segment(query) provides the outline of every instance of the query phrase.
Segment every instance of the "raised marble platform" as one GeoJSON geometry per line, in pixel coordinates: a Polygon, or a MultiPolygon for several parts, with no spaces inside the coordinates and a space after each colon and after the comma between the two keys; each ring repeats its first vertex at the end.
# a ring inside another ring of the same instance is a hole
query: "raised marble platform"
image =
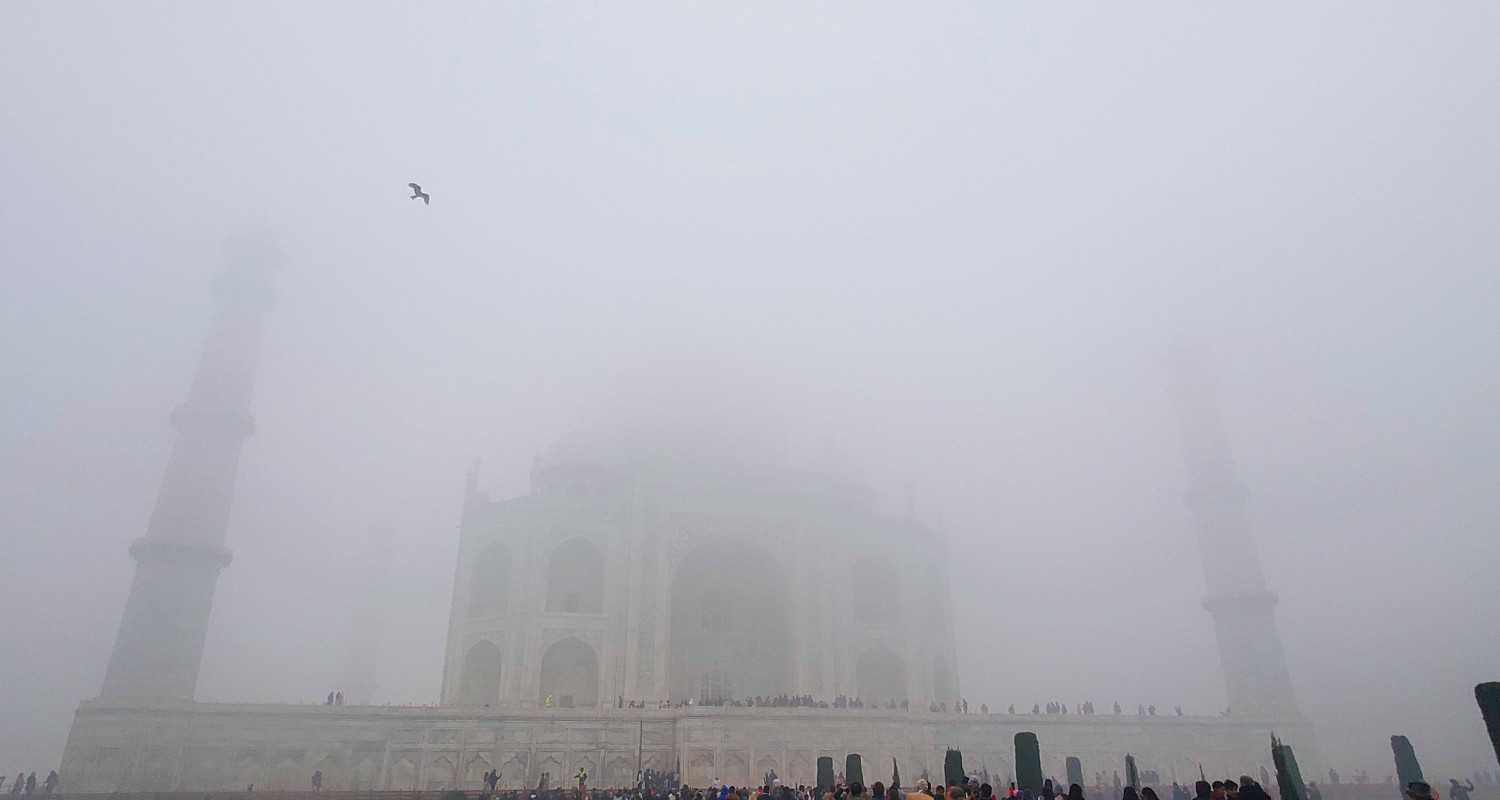
{"type": "Polygon", "coordinates": [[[1157,770],[1163,782],[1196,779],[1200,764],[1210,774],[1257,774],[1260,766],[1270,769],[1269,738],[1272,730],[1298,747],[1305,774],[1314,763],[1307,723],[1236,718],[977,714],[962,715],[874,710],[743,707],[693,707],[670,709],[515,709],[182,703],[141,705],[98,700],[84,702],[76,713],[61,768],[67,792],[243,790],[249,783],[268,791],[306,789],[315,770],[321,770],[328,790],[475,789],[486,770],[499,769],[503,788],[535,787],[545,771],[553,784],[570,781],[582,766],[596,786],[630,786],[639,767],[682,771],[684,782],[701,786],[719,780],[737,784],[756,782],[770,769],[788,783],[813,783],[817,757],[830,755],[840,766],[849,752],[862,755],[867,781],[889,780],[893,758],[908,784],[925,772],[940,777],[945,748],[959,747],[970,772],[986,769],[995,780],[1004,781],[1014,770],[1013,735],[1028,730],[1039,735],[1045,772],[1062,778],[1067,755],[1081,758],[1086,779],[1123,770],[1124,753],[1134,753],[1142,770],[1157,770]]]}

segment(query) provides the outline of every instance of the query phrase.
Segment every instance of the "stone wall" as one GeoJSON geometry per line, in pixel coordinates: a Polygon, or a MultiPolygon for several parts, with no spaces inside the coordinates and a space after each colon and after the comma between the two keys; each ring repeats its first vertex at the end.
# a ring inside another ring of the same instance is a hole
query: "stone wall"
{"type": "MultiPolygon", "coordinates": [[[[888,780],[893,758],[907,784],[926,773],[941,778],[944,748],[962,748],[969,771],[987,770],[995,781],[1005,781],[1014,768],[1012,737],[1021,730],[1034,731],[1040,739],[1045,771],[1063,777],[1066,756],[1081,757],[1086,778],[1122,772],[1125,752],[1135,754],[1143,770],[1156,769],[1164,782],[1195,779],[1200,763],[1209,774],[1257,774],[1260,766],[1269,767],[1270,722],[1196,717],[951,715],[864,710],[753,708],[717,708],[481,711],[440,707],[380,707],[211,704],[133,705],[95,700],[84,703],[76,714],[61,768],[68,792],[243,790],[249,783],[270,791],[306,789],[313,771],[321,770],[328,790],[429,790],[479,787],[484,772],[498,768],[504,788],[534,787],[546,772],[552,785],[570,783],[581,766],[598,786],[633,784],[637,766],[665,771],[680,768],[686,783],[756,783],[770,769],[789,783],[814,783],[816,758],[828,755],[839,765],[850,752],[863,756],[867,780],[888,780]]],[[[1288,742],[1301,742],[1307,726],[1283,721],[1274,727],[1288,742]]]]}

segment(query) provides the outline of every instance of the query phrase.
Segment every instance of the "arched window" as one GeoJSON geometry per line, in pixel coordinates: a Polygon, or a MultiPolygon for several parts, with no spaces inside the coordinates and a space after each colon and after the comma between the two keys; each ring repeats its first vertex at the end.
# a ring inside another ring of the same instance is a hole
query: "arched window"
{"type": "Polygon", "coordinates": [[[899,607],[899,584],[894,571],[885,562],[869,558],[856,561],[853,577],[852,595],[854,619],[857,623],[875,625],[896,625],[899,607]]]}
{"type": "Polygon", "coordinates": [[[590,646],[579,639],[570,637],[551,645],[543,656],[541,667],[540,699],[544,705],[549,703],[554,707],[566,708],[595,706],[598,701],[599,666],[596,654],[590,646]]]}
{"type": "Polygon", "coordinates": [[[496,645],[485,639],[471,646],[465,657],[457,701],[459,705],[480,706],[498,705],[501,663],[501,653],[496,645]]]}
{"type": "Polygon", "coordinates": [[[603,609],[604,585],[604,561],[598,547],[589,539],[573,538],[554,549],[549,563],[546,608],[547,612],[586,613],[601,613],[603,609]]]}
{"type": "Polygon", "coordinates": [[[877,645],[862,653],[856,663],[856,695],[866,704],[882,704],[892,701],[898,704],[908,699],[907,671],[903,659],[882,645],[877,645]]]}
{"type": "Polygon", "coordinates": [[[511,583],[509,550],[504,545],[493,544],[483,550],[475,560],[470,574],[468,615],[471,619],[504,615],[506,610],[508,590],[511,583]]]}

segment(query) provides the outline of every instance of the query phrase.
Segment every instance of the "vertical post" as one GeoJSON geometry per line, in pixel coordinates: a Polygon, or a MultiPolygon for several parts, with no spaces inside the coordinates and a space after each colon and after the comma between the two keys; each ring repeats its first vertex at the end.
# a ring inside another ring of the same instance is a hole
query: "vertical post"
{"type": "Polygon", "coordinates": [[[1475,685],[1475,696],[1498,762],[1500,762],[1500,682],[1487,682],[1475,685]]]}

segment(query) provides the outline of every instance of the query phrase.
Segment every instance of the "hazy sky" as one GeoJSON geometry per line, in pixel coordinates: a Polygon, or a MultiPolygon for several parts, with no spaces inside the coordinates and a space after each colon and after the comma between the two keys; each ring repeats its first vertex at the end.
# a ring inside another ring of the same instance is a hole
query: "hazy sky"
{"type": "Polygon", "coordinates": [[[910,484],[919,514],[949,531],[963,692],[973,703],[1138,702],[1213,714],[1225,702],[1178,447],[1167,346],[1182,337],[1210,355],[1300,700],[1334,765],[1390,773],[1389,734],[1410,734],[1431,777],[1495,766],[1471,695],[1473,683],[1500,678],[1500,492],[1500,162],[1500,4],[1358,1],[1271,3],[494,3],[6,2],[0,6],[0,632],[0,773],[56,765],[77,700],[97,694],[132,572],[127,543],[143,533],[211,306],[207,287],[225,234],[269,227],[289,256],[269,328],[229,541],[236,554],[219,585],[199,697],[316,702],[331,687],[374,526],[394,527],[392,609],[379,698],[397,703],[436,701],[465,466],[481,457],[483,486],[496,497],[525,492],[531,459],[564,434],[640,408],[724,415],[858,472],[894,504],[910,484]],[[430,208],[406,199],[413,179],[433,195],[430,208]]]}

